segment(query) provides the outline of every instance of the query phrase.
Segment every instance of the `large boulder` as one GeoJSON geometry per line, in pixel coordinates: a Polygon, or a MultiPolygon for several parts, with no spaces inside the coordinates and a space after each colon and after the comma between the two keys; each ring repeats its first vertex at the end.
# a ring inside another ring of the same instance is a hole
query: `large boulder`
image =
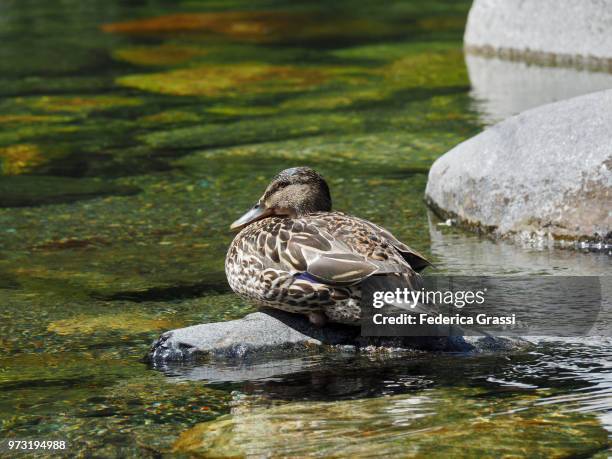
{"type": "Polygon", "coordinates": [[[612,89],[547,105],[530,110],[501,122],[459,145],[438,159],[431,168],[426,189],[426,201],[439,214],[446,218],[454,218],[469,226],[491,231],[500,236],[513,236],[528,240],[582,241],[609,244],[612,233],[612,89]]]}
{"type": "MultiPolygon", "coordinates": [[[[302,355],[309,352],[332,351],[354,351],[367,348],[372,351],[388,350],[470,352],[510,351],[524,349],[529,343],[520,339],[485,336],[398,337],[361,337],[359,328],[332,324],[319,328],[312,325],[305,316],[270,309],[248,315],[242,319],[218,323],[202,324],[166,332],[153,343],[146,359],[156,365],[172,362],[193,361],[203,359],[241,361],[267,357],[283,359],[291,355],[302,355]]],[[[270,371],[270,368],[262,368],[262,371],[270,371]]]]}
{"type": "Polygon", "coordinates": [[[612,0],[565,0],[561,3],[557,0],[475,0],[469,14],[464,38],[465,46],[468,52],[529,60],[553,64],[575,65],[608,70],[612,68],[612,0]]]}

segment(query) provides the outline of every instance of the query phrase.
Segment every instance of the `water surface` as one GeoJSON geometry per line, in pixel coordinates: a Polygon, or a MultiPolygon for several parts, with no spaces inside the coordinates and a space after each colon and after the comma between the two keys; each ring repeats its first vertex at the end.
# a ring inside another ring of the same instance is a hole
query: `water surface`
{"type": "MultiPolygon", "coordinates": [[[[223,258],[231,237],[227,225],[250,206],[276,172],[289,166],[308,165],[320,171],[330,182],[335,207],[375,221],[433,259],[442,274],[611,274],[609,255],[517,247],[472,236],[430,220],[422,200],[428,168],[435,159],[456,144],[480,131],[491,118],[472,95],[461,46],[468,1],[400,2],[332,2],[283,3],[270,1],[37,2],[7,0],[0,5],[0,345],[0,438],[67,438],[72,453],[109,457],[175,455],[191,451],[207,455],[344,455],[457,456],[508,455],[605,457],[610,435],[610,340],[598,337],[541,343],[533,352],[514,356],[454,356],[408,355],[395,358],[346,354],[233,364],[152,368],[139,361],[159,332],[180,326],[238,318],[254,309],[229,292],[223,273],[223,258]]],[[[605,316],[602,330],[609,330],[609,316],[605,316]]]]}

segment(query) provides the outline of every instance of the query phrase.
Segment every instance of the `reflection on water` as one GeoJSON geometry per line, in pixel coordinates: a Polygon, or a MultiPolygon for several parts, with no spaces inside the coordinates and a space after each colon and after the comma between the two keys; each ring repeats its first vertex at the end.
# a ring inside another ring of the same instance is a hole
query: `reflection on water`
{"type": "Polygon", "coordinates": [[[612,73],[594,72],[565,67],[538,66],[519,61],[512,61],[495,58],[488,58],[466,54],[465,58],[472,87],[471,95],[475,100],[475,104],[484,124],[492,124],[531,108],[561,100],[593,92],[612,88],[612,73]]]}
{"type": "Polygon", "coordinates": [[[432,252],[445,273],[481,276],[536,275],[589,276],[607,276],[611,275],[610,264],[610,255],[604,252],[582,252],[575,250],[562,250],[533,246],[518,247],[517,244],[504,241],[495,241],[487,237],[468,233],[453,227],[448,227],[431,213],[428,214],[428,225],[432,252]]]}
{"type": "MultiPolygon", "coordinates": [[[[271,450],[280,455],[297,456],[314,452],[328,456],[339,450],[345,455],[367,455],[390,454],[406,456],[428,454],[438,457],[459,447],[467,455],[487,454],[495,456],[516,451],[516,438],[530,455],[559,456],[567,454],[592,454],[606,448],[609,435],[587,415],[595,412],[605,424],[610,411],[609,350],[603,350],[598,342],[593,348],[581,341],[575,348],[571,342],[543,341],[536,352],[520,355],[467,357],[431,355],[378,358],[355,355],[315,356],[291,373],[288,366],[276,375],[253,372],[249,381],[242,380],[249,374],[243,371],[233,393],[230,415],[197,425],[182,433],[175,445],[176,450],[225,457],[234,454],[259,455],[271,450]],[[531,433],[525,437],[520,434],[525,428],[531,433]],[[559,353],[559,345],[568,347],[559,353]]],[[[177,368],[166,370],[170,378],[178,382],[198,376],[194,369],[177,368]]]]}
{"type": "Polygon", "coordinates": [[[584,252],[553,249],[546,247],[523,247],[518,251],[516,245],[502,240],[494,241],[484,236],[468,234],[452,227],[448,227],[430,212],[428,218],[432,252],[439,261],[440,272],[456,275],[491,276],[522,276],[526,275],[567,276],[598,276],[601,293],[601,308],[597,320],[589,335],[612,336],[612,273],[610,267],[610,255],[602,252],[584,252]]]}

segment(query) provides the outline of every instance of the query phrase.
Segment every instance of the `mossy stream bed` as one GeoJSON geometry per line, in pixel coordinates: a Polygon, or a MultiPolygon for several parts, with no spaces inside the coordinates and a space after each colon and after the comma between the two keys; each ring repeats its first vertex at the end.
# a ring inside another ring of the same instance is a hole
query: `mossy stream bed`
{"type": "MultiPolygon", "coordinates": [[[[609,255],[517,247],[484,239],[444,226],[428,213],[422,199],[429,166],[440,154],[484,128],[471,90],[460,43],[470,1],[392,2],[160,1],[30,2],[6,0],[0,20],[0,256],[0,439],[67,439],[71,457],[226,456],[287,457],[397,456],[404,457],[606,457],[612,429],[611,340],[606,338],[550,340],[521,355],[477,356],[419,355],[401,358],[355,355],[313,355],[287,361],[244,363],[237,377],[213,378],[205,366],[149,367],[141,361],[151,342],[163,331],[181,326],[239,318],[254,309],[229,291],[222,268],[230,238],[229,223],[250,206],[276,171],[299,164],[314,167],[328,179],[336,208],[373,220],[434,260],[440,272],[463,274],[611,275],[609,255]],[[276,365],[273,377],[249,376],[249,366],[276,365]]],[[[602,317],[601,329],[610,332],[610,315],[602,317]]]]}

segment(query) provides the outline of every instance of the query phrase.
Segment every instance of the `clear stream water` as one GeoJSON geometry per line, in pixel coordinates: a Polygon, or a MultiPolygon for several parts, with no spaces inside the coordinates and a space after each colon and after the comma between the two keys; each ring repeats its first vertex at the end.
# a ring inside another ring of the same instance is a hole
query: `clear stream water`
{"type": "MultiPolygon", "coordinates": [[[[502,88],[520,86],[525,104],[533,102],[527,85],[535,79],[544,89],[548,71],[527,66],[530,76],[520,84],[521,65],[493,80],[499,64],[488,70],[490,86],[476,84],[484,62],[470,68],[471,86],[461,47],[468,1],[345,2],[205,1],[3,1],[0,10],[0,439],[68,439],[69,453],[86,457],[233,456],[416,456],[607,457],[612,429],[612,342],[608,336],[542,341],[531,351],[512,355],[420,355],[395,357],[357,354],[311,355],[283,360],[153,368],[140,361],[159,332],[180,326],[238,318],[254,309],[227,290],[222,261],[232,236],[227,227],[260,194],[270,177],[285,167],[310,164],[329,179],[336,208],[376,221],[434,260],[442,274],[612,275],[609,255],[524,247],[495,242],[440,225],[421,202],[428,168],[439,155],[496,120],[521,108],[502,88]]],[[[607,74],[577,73],[584,89],[606,85],[607,74]]],[[[563,96],[565,72],[556,72],[546,102],[563,96]]],[[[610,307],[601,314],[598,331],[610,336],[610,307]]]]}

